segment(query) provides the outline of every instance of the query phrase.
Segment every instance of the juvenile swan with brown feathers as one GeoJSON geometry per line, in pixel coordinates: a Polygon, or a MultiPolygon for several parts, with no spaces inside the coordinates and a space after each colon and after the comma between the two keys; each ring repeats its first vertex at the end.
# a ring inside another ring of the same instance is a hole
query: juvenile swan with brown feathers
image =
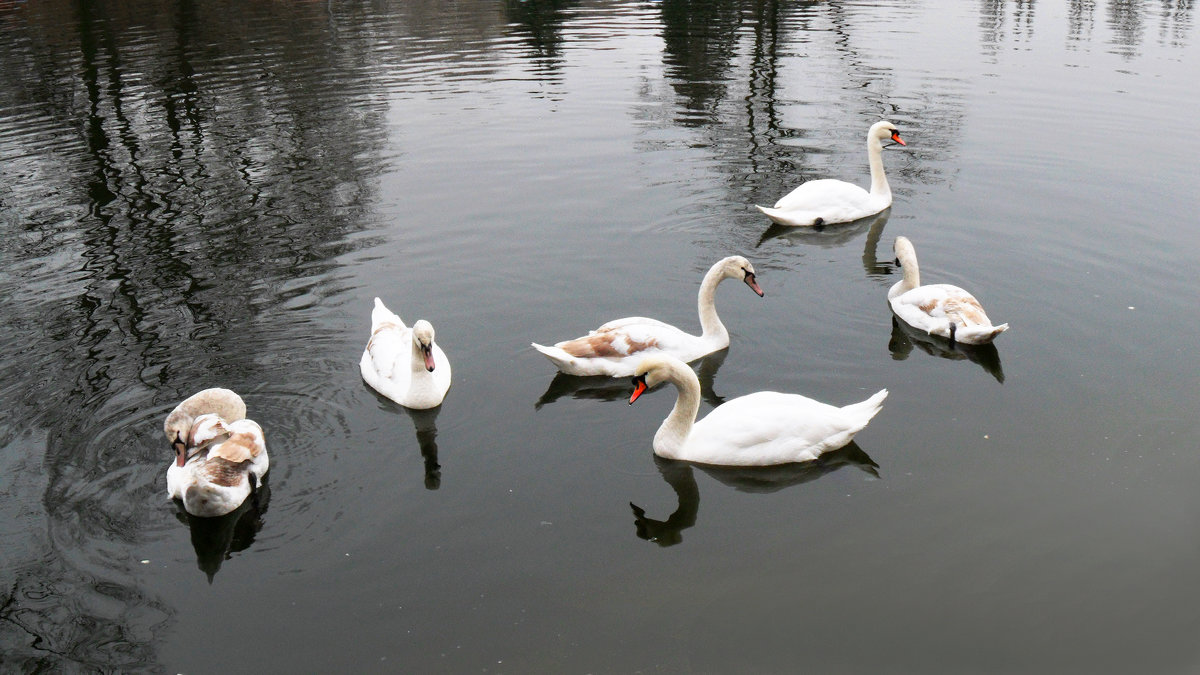
{"type": "Polygon", "coordinates": [[[669,354],[685,362],[690,362],[729,346],[730,339],[728,331],[718,316],[715,307],[715,292],[720,282],[726,279],[740,279],[760,297],[764,295],[756,280],[754,266],[743,256],[729,256],[715,263],[703,277],[698,297],[698,310],[702,333],[698,336],[687,333],[667,323],[646,317],[629,317],[611,321],[582,337],[560,342],[550,347],[534,343],[533,347],[550,359],[560,371],[569,375],[623,377],[631,375],[640,359],[652,354],[669,354]]]}

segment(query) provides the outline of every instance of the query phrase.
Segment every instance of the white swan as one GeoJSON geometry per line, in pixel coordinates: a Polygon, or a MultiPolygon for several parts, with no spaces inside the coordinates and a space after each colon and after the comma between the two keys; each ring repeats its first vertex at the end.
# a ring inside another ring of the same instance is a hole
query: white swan
{"type": "Polygon", "coordinates": [[[611,321],[582,337],[560,342],[551,347],[533,343],[533,347],[550,359],[562,373],[584,376],[596,375],[623,377],[631,375],[640,359],[649,354],[668,352],[686,363],[729,346],[729,333],[717,315],[714,302],[716,289],[721,281],[732,278],[742,280],[760,297],[764,295],[757,283],[753,266],[743,256],[731,256],[716,262],[704,276],[698,295],[698,308],[702,334],[695,336],[658,320],[642,317],[629,317],[611,321]]]}
{"type": "Polygon", "coordinates": [[[164,432],[176,453],[177,463],[183,464],[190,446],[188,439],[194,425],[194,420],[201,415],[211,413],[229,423],[246,417],[246,406],[241,397],[231,390],[223,388],[209,388],[201,391],[189,397],[176,406],[164,421],[164,432]]]}
{"type": "Polygon", "coordinates": [[[363,379],[377,392],[403,406],[415,409],[429,409],[441,404],[451,384],[451,366],[444,352],[434,341],[434,329],[428,321],[418,319],[410,329],[376,297],[372,315],[372,333],[360,361],[360,369],[363,379]]]}
{"type": "Polygon", "coordinates": [[[186,457],[171,464],[167,472],[167,487],[170,498],[182,500],[186,512],[199,517],[212,517],[225,515],[237,509],[257,488],[270,466],[262,429],[255,421],[244,419],[228,422],[213,414],[204,414],[195,418],[193,426],[188,435],[189,446],[186,457]]]}
{"type": "Polygon", "coordinates": [[[703,420],[696,421],[700,398],[699,380],[690,367],[670,356],[652,356],[643,360],[637,367],[630,404],[649,388],[667,380],[679,390],[674,408],[655,434],[653,445],[654,453],[665,458],[717,465],[764,466],[814,460],[823,453],[845,446],[879,411],[888,392],[885,388],[864,401],[839,408],[798,395],[773,392],[758,392],[730,400],[713,409],[703,420]]]}
{"type": "Polygon", "coordinates": [[[892,310],[900,320],[919,330],[965,344],[988,344],[998,335],[1008,329],[1008,324],[993,325],[977,299],[960,287],[946,284],[921,285],[918,266],[914,247],[906,237],[896,237],[894,245],[896,259],[903,271],[903,279],[891,287],[887,297],[892,310]]]}
{"type": "Polygon", "coordinates": [[[771,208],[755,205],[758,209],[776,223],[788,226],[816,226],[853,221],[876,214],[892,204],[892,196],[882,163],[882,140],[889,139],[901,145],[905,145],[893,123],[881,121],[871,126],[867,134],[867,145],[872,183],[869,192],[856,185],[836,179],[819,179],[804,183],[782,198],[771,208]]]}

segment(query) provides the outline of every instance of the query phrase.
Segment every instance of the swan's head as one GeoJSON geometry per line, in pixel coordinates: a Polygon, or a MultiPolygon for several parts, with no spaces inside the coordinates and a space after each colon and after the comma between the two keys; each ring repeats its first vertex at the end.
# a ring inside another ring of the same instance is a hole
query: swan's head
{"type": "Polygon", "coordinates": [[[424,359],[426,370],[432,372],[435,368],[435,364],[432,351],[434,342],[434,329],[428,321],[424,320],[417,320],[413,326],[412,333],[414,345],[422,352],[424,359]]]}
{"type": "Polygon", "coordinates": [[[876,139],[880,141],[891,139],[890,140],[903,146],[906,144],[900,137],[896,126],[890,122],[886,121],[879,121],[870,128],[868,135],[869,139],[876,139]]]}
{"type": "Polygon", "coordinates": [[[719,264],[722,268],[723,276],[727,278],[740,279],[756,293],[760,297],[764,296],[764,293],[757,283],[754,268],[750,262],[744,257],[740,256],[731,256],[722,260],[719,264]]]}
{"type": "Polygon", "coordinates": [[[188,439],[197,418],[207,413],[211,413],[225,420],[237,420],[245,417],[246,407],[240,396],[231,390],[222,388],[211,388],[200,391],[181,402],[168,416],[164,423],[164,432],[177,456],[177,460],[181,465],[186,458],[191,445],[188,439]]]}
{"type": "Polygon", "coordinates": [[[898,236],[895,240],[894,245],[895,263],[898,265],[903,265],[905,261],[915,260],[915,249],[909,239],[903,236],[898,236]]]}
{"type": "Polygon", "coordinates": [[[670,378],[670,373],[681,361],[672,357],[655,355],[646,357],[640,361],[636,368],[632,382],[634,389],[629,401],[631,405],[646,391],[657,386],[670,378]]]}
{"type": "Polygon", "coordinates": [[[228,436],[229,432],[226,421],[218,415],[211,413],[207,413],[195,417],[190,428],[180,440],[173,441],[172,445],[175,451],[177,465],[182,466],[190,459],[203,451],[214,442],[225,440],[228,436]]]}

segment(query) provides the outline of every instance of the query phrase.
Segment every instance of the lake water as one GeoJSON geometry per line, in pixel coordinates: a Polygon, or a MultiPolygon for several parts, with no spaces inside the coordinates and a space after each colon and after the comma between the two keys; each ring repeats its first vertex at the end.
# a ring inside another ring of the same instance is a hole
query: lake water
{"type": "Polygon", "coordinates": [[[0,668],[6,672],[431,672],[1192,673],[1200,669],[1199,211],[1200,37],[1191,0],[804,2],[408,1],[306,2],[0,2],[0,668]],[[702,413],[721,400],[766,388],[842,405],[887,386],[887,404],[853,445],[815,464],[737,473],[655,459],[650,440],[674,398],[665,388],[628,407],[628,382],[560,377],[528,344],[575,337],[611,318],[646,314],[696,331],[695,296],[702,273],[717,259],[739,252],[753,261],[766,298],[726,283],[716,297],[733,345],[698,364],[706,392],[702,413]],[[210,385],[237,389],[266,431],[273,464],[262,506],[216,521],[191,521],[165,496],[163,417],[181,398],[210,385]],[[454,367],[454,384],[440,410],[412,414],[372,393],[357,373],[374,295],[408,319],[429,318],[454,367]],[[990,350],[950,351],[894,327],[884,295],[899,277],[889,251],[896,235],[914,240],[925,281],[962,284],[1011,327],[990,350]],[[775,229],[757,210],[805,180],[831,176],[867,185],[865,129],[881,117],[896,122],[909,146],[883,153],[896,202],[879,218],[816,232],[775,229]]]}

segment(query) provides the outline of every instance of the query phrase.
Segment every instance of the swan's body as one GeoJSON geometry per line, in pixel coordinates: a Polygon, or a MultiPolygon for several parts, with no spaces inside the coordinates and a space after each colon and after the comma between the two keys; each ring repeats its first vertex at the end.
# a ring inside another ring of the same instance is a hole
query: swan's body
{"type": "Polygon", "coordinates": [[[561,372],[572,375],[622,377],[632,375],[640,359],[651,354],[670,354],[687,363],[729,346],[729,332],[718,317],[715,307],[715,291],[720,282],[728,278],[742,279],[758,296],[764,295],[756,280],[753,266],[743,256],[730,256],[714,264],[703,278],[698,297],[698,309],[702,332],[698,337],[661,321],[643,317],[629,317],[610,321],[583,337],[560,342],[551,347],[533,343],[533,347],[550,359],[561,372]]]}
{"type": "Polygon", "coordinates": [[[674,408],[655,434],[653,444],[654,452],[661,457],[707,464],[745,466],[765,466],[813,460],[826,452],[845,446],[878,413],[887,394],[886,388],[862,402],[838,408],[800,395],[774,392],[759,392],[730,400],[715,408],[702,420],[696,421],[700,397],[699,379],[687,364],[668,356],[655,356],[644,359],[636,369],[635,390],[629,402],[633,402],[648,388],[666,380],[676,386],[678,394],[674,408]]]}
{"type": "Polygon", "coordinates": [[[363,379],[377,392],[403,406],[415,409],[428,409],[441,404],[451,384],[451,366],[443,351],[434,341],[434,330],[427,320],[417,320],[411,328],[405,325],[399,316],[388,310],[379,298],[375,298],[372,314],[372,333],[360,361],[360,368],[363,379]]]}
{"type": "Polygon", "coordinates": [[[238,508],[256,488],[270,467],[262,428],[252,420],[242,419],[229,423],[210,413],[197,417],[190,437],[196,442],[190,448],[184,462],[172,462],[167,473],[167,486],[169,497],[182,501],[186,511],[194,516],[205,517],[222,516],[238,508]]]}
{"type": "Polygon", "coordinates": [[[775,223],[788,226],[817,226],[854,221],[878,213],[891,205],[892,197],[882,163],[882,140],[888,139],[905,146],[894,125],[885,121],[880,121],[871,126],[867,134],[867,145],[872,183],[869,191],[851,183],[834,179],[821,179],[806,182],[776,202],[773,208],[756,206],[775,223]]]}
{"type": "Polygon", "coordinates": [[[906,237],[897,237],[894,246],[897,260],[903,271],[903,279],[892,286],[888,293],[889,304],[898,318],[907,324],[926,333],[966,344],[988,344],[998,335],[1008,329],[1008,324],[993,325],[977,299],[960,287],[947,284],[921,285],[915,249],[906,237]]]}

